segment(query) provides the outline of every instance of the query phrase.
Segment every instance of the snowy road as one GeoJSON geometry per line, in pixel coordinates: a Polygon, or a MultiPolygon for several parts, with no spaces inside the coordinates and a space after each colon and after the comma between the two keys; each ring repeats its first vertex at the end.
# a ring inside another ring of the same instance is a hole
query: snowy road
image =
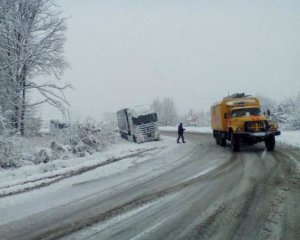
{"type": "MultiPolygon", "coordinates": [[[[0,199],[0,239],[116,239],[120,240],[131,239],[253,239],[300,239],[300,206],[300,150],[281,143],[273,153],[264,152],[264,146],[260,145],[244,148],[240,153],[232,153],[229,148],[223,148],[216,146],[210,134],[186,133],[187,144],[179,144],[169,150],[142,153],[127,160],[130,164],[123,168],[119,166],[122,162],[111,163],[111,167],[121,168],[117,172],[107,176],[101,176],[102,167],[93,170],[93,178],[89,178],[88,172],[62,181],[70,182],[54,192],[49,190],[56,184],[40,189],[0,199]]],[[[171,132],[166,135],[175,136],[171,132]]]]}

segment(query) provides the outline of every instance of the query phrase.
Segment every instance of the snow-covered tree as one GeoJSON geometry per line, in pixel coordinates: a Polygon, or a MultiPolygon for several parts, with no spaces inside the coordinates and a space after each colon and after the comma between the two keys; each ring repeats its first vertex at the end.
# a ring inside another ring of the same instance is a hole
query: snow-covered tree
{"type": "Polygon", "coordinates": [[[295,99],[294,104],[294,109],[293,114],[292,125],[294,129],[300,130],[300,105],[299,107],[300,99],[300,94],[299,92],[295,99]]]}
{"type": "Polygon", "coordinates": [[[158,97],[156,97],[153,101],[151,105],[152,109],[159,115],[162,113],[163,109],[162,103],[158,97]]]}
{"type": "Polygon", "coordinates": [[[39,134],[41,129],[42,125],[43,122],[41,117],[37,115],[37,110],[35,109],[31,109],[31,108],[27,110],[24,119],[25,117],[25,121],[24,134],[27,136],[34,136],[39,134]]]}
{"type": "Polygon", "coordinates": [[[158,97],[156,97],[153,101],[151,105],[151,108],[154,109],[152,110],[156,112],[158,116],[158,121],[160,125],[161,123],[161,116],[163,112],[162,110],[163,108],[162,103],[158,97]]]}
{"type": "Polygon", "coordinates": [[[38,76],[53,75],[58,79],[67,66],[63,56],[63,46],[65,41],[66,21],[61,15],[56,6],[54,0],[0,0],[0,86],[1,92],[0,103],[4,110],[9,110],[13,111],[12,118],[13,126],[24,135],[26,109],[44,103],[48,103],[58,108],[63,111],[68,104],[62,91],[70,85],[64,84],[60,86],[52,82],[45,82],[38,78],[38,76]],[[32,103],[28,102],[28,93],[34,90],[39,92],[42,98],[40,101],[32,103]]]}
{"type": "Polygon", "coordinates": [[[277,106],[276,102],[270,98],[262,95],[256,95],[256,97],[260,100],[261,108],[263,113],[267,113],[267,110],[270,110],[271,112],[275,111],[275,110],[277,106]]]}
{"type": "Polygon", "coordinates": [[[202,110],[197,112],[192,109],[190,109],[188,113],[181,117],[181,121],[187,125],[190,126],[205,127],[209,127],[210,125],[210,112],[207,112],[202,110]]]}
{"type": "Polygon", "coordinates": [[[267,110],[270,110],[272,119],[278,123],[279,123],[281,129],[300,129],[300,108],[299,104],[300,100],[300,93],[295,97],[296,96],[291,96],[285,99],[279,103],[278,104],[273,100],[269,98],[262,96],[256,96],[260,99],[262,107],[262,111],[266,114],[267,110]]]}
{"type": "Polygon", "coordinates": [[[175,103],[172,99],[167,97],[168,98],[164,98],[162,103],[163,105],[163,110],[162,121],[166,126],[168,125],[172,125],[177,123],[178,119],[178,115],[175,103]]]}

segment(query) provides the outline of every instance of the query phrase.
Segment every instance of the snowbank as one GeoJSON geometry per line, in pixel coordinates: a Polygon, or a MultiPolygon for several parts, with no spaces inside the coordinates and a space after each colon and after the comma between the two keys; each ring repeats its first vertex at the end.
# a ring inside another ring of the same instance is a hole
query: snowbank
{"type": "Polygon", "coordinates": [[[280,142],[294,146],[299,147],[300,147],[300,131],[296,131],[296,130],[294,131],[281,131],[281,135],[277,138],[278,142],[280,142]]]}
{"type": "Polygon", "coordinates": [[[114,130],[114,124],[110,122],[102,123],[104,122],[98,123],[92,119],[88,119],[81,123],[77,122],[73,124],[71,128],[67,130],[61,129],[56,129],[57,131],[50,132],[46,129],[41,130],[39,134],[27,136],[14,135],[7,137],[0,135],[0,167],[5,169],[22,167],[26,165],[45,163],[49,161],[60,159],[68,159],[76,157],[82,157],[90,155],[100,151],[104,151],[106,147],[114,143],[115,139],[119,137],[114,130]]]}

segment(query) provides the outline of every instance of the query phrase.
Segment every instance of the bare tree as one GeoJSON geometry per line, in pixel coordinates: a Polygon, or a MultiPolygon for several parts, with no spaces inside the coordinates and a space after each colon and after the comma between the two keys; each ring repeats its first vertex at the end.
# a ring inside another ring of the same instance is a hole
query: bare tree
{"type": "Polygon", "coordinates": [[[162,100],[161,102],[159,98],[154,99],[154,100],[151,106],[152,106],[153,110],[158,114],[158,121],[160,125],[166,125],[164,126],[171,125],[176,124],[176,123],[178,119],[178,115],[175,103],[174,102],[171,98],[167,97],[162,100]]]}
{"type": "Polygon", "coordinates": [[[300,128],[300,108],[299,104],[300,100],[300,93],[298,93],[295,99],[294,104],[293,121],[292,119],[293,128],[297,130],[299,130],[300,128]]]}
{"type": "Polygon", "coordinates": [[[163,120],[165,125],[171,125],[176,124],[176,123],[178,119],[178,115],[175,103],[171,98],[167,97],[168,98],[164,98],[163,103],[163,108],[164,118],[163,120]]]}
{"type": "Polygon", "coordinates": [[[162,107],[163,109],[162,103],[158,97],[156,97],[153,101],[151,105],[151,108],[157,113],[158,117],[159,119],[163,111],[162,107]]]}
{"type": "Polygon", "coordinates": [[[66,84],[60,86],[51,82],[44,82],[37,78],[42,75],[53,75],[58,79],[68,65],[64,59],[63,54],[63,46],[65,41],[66,21],[61,15],[56,6],[54,0],[0,0],[0,80],[1,88],[5,93],[6,101],[0,99],[1,102],[6,102],[5,107],[14,110],[13,119],[14,127],[24,134],[24,120],[26,109],[44,103],[48,103],[57,108],[63,111],[68,104],[63,92],[70,85],[66,84]],[[38,91],[42,97],[42,101],[31,103],[27,99],[28,92],[33,90],[38,91]]]}

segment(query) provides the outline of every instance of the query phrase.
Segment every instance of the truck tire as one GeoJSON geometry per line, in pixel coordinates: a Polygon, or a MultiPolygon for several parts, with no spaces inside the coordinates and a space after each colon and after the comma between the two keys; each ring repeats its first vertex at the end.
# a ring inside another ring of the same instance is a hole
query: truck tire
{"type": "Polygon", "coordinates": [[[220,145],[220,137],[217,135],[215,138],[216,144],[219,145],[220,145]]]}
{"type": "Polygon", "coordinates": [[[240,142],[238,138],[232,133],[230,134],[232,134],[231,137],[231,148],[233,152],[237,152],[240,151],[240,142]]]}
{"type": "Polygon", "coordinates": [[[133,139],[134,143],[137,143],[137,140],[135,136],[133,134],[133,139]]]}
{"type": "Polygon", "coordinates": [[[275,147],[275,137],[273,136],[268,136],[265,140],[265,145],[267,149],[267,151],[273,151],[275,147]]]}
{"type": "Polygon", "coordinates": [[[226,138],[224,137],[220,137],[220,144],[223,148],[224,147],[226,146],[226,138]]]}

